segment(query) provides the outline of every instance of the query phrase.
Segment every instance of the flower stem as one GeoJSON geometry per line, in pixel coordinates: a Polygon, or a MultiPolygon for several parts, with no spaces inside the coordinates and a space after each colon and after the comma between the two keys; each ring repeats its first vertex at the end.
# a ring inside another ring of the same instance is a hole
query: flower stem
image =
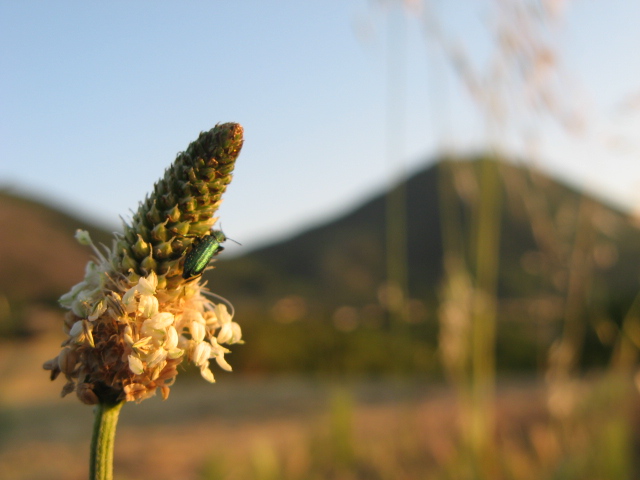
{"type": "Polygon", "coordinates": [[[112,480],[113,476],[113,458],[115,435],[116,428],[120,411],[124,402],[121,402],[116,404],[100,402],[95,406],[95,416],[90,455],[90,473],[89,480],[112,480]]]}

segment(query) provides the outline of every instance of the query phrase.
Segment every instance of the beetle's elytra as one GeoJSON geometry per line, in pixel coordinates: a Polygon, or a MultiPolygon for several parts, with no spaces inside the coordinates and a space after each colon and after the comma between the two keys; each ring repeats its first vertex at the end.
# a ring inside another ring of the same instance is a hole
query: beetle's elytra
{"type": "Polygon", "coordinates": [[[212,257],[222,252],[225,248],[221,245],[227,238],[221,230],[213,230],[210,234],[202,236],[195,240],[190,250],[185,259],[183,269],[183,278],[188,279],[200,275],[205,269],[209,263],[212,257]]]}

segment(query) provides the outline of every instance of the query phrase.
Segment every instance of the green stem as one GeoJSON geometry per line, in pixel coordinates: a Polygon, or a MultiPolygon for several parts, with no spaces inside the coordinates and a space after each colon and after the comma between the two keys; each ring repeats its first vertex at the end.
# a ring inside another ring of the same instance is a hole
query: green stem
{"type": "Polygon", "coordinates": [[[90,457],[90,473],[89,480],[112,480],[113,476],[113,454],[116,428],[120,411],[124,402],[117,403],[119,404],[100,403],[96,405],[94,426],[92,437],[90,457]]]}

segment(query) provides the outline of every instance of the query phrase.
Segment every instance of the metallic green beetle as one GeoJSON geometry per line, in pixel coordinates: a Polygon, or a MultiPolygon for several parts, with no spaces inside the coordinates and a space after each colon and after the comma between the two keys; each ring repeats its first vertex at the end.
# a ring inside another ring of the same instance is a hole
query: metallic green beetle
{"type": "Polygon", "coordinates": [[[210,235],[204,235],[196,239],[192,245],[190,250],[185,259],[183,269],[183,278],[188,279],[200,275],[205,269],[209,263],[212,257],[223,251],[224,247],[221,244],[228,239],[221,230],[212,230],[210,235]]]}

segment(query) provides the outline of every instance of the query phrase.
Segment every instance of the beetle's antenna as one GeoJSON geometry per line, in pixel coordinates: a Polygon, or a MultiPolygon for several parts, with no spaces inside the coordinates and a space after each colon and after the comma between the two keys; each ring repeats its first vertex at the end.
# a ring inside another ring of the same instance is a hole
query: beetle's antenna
{"type": "MultiPolygon", "coordinates": [[[[234,239],[225,236],[226,240],[230,240],[235,243],[241,246],[243,245],[239,242],[234,240],[234,239]]],[[[220,225],[220,231],[224,233],[221,222],[220,225]]]]}
{"type": "Polygon", "coordinates": [[[235,314],[235,309],[230,301],[223,297],[205,289],[201,291],[205,295],[209,297],[212,297],[218,300],[225,305],[228,309],[232,318],[235,314]]]}

